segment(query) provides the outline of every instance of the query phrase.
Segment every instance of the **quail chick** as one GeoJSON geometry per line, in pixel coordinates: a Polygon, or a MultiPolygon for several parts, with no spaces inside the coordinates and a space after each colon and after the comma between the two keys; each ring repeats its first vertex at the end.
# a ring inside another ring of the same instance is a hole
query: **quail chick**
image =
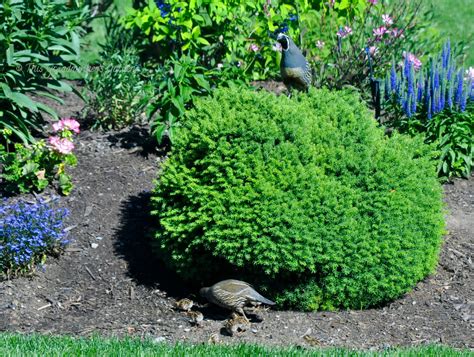
{"type": "Polygon", "coordinates": [[[191,323],[194,325],[199,326],[201,326],[201,322],[202,322],[204,318],[203,314],[199,311],[187,311],[185,315],[189,317],[191,323]]]}
{"type": "Polygon", "coordinates": [[[180,310],[183,311],[189,311],[193,307],[194,303],[192,300],[185,298],[179,300],[175,303],[175,307],[180,310]]]}
{"type": "Polygon", "coordinates": [[[281,32],[277,37],[277,41],[281,44],[282,50],[282,56],[280,64],[280,69],[284,84],[286,85],[288,89],[294,88],[305,91],[308,89],[311,84],[312,78],[311,69],[309,64],[299,48],[295,44],[289,36],[281,32]]]}
{"type": "Polygon", "coordinates": [[[208,340],[208,343],[211,344],[216,344],[220,343],[220,339],[218,334],[216,333],[212,333],[214,334],[211,334],[208,340]]]}
{"type": "Polygon", "coordinates": [[[275,303],[259,294],[250,284],[239,280],[229,279],[217,283],[210,287],[205,287],[200,290],[200,294],[209,301],[219,306],[239,313],[246,318],[243,307],[249,304],[261,303],[269,305],[275,305],[275,303]]]}
{"type": "Polygon", "coordinates": [[[236,333],[246,331],[249,327],[250,329],[250,323],[247,318],[238,315],[234,313],[233,313],[230,319],[229,319],[225,321],[224,326],[225,330],[232,336],[236,333]]]}

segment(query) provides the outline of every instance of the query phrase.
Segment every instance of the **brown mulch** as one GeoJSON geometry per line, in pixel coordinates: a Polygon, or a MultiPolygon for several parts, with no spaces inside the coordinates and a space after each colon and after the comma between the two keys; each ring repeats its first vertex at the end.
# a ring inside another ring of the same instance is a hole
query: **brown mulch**
{"type": "MultiPolygon", "coordinates": [[[[334,346],[382,349],[386,347],[438,343],[457,347],[474,348],[474,266],[473,262],[474,242],[474,177],[444,185],[447,208],[447,233],[436,273],[419,283],[411,293],[383,307],[364,311],[319,312],[265,311],[260,313],[264,321],[254,320],[250,330],[233,337],[221,333],[222,323],[228,314],[216,308],[202,308],[205,318],[202,327],[193,327],[183,314],[173,309],[175,299],[183,297],[195,298],[196,291],[189,289],[151,253],[150,244],[152,222],[147,214],[150,192],[165,151],[149,148],[146,128],[135,127],[121,132],[107,133],[83,131],[77,140],[78,166],[71,170],[75,186],[70,196],[60,198],[57,204],[71,211],[65,225],[70,228],[69,237],[72,241],[64,254],[57,259],[52,258],[30,278],[26,277],[0,282],[0,331],[32,332],[86,336],[96,333],[106,336],[145,336],[161,341],[180,341],[207,342],[211,334],[219,332],[222,343],[244,342],[271,345],[334,346]]],[[[66,105],[57,108],[63,116],[72,116],[83,106],[77,97],[65,96],[66,105]]],[[[54,191],[47,191],[43,196],[53,195],[54,191]]]]}

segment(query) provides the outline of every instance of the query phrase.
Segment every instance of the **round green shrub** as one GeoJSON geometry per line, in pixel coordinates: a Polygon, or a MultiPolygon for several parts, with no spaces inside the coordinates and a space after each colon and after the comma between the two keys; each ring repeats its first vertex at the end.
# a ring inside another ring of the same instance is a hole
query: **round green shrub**
{"type": "Polygon", "coordinates": [[[436,176],[435,163],[430,156],[430,148],[422,143],[422,139],[395,135],[386,137],[356,94],[344,91],[312,90],[307,94],[295,94],[290,98],[269,93],[232,88],[216,90],[211,98],[199,98],[193,111],[188,112],[182,128],[177,133],[170,157],[165,163],[153,194],[153,213],[160,222],[156,236],[161,254],[167,263],[185,278],[197,283],[212,282],[218,277],[245,277],[263,289],[282,306],[307,310],[345,308],[364,308],[391,300],[406,292],[433,270],[436,264],[444,225],[443,218],[442,190],[436,176]]]}

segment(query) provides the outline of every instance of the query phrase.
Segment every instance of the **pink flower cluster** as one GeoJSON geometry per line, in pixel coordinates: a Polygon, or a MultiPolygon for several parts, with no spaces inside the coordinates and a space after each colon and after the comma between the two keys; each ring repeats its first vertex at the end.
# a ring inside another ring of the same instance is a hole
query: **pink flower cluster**
{"type": "Polygon", "coordinates": [[[65,130],[69,130],[72,131],[77,134],[80,132],[80,128],[79,130],[80,125],[75,119],[69,118],[64,118],[66,119],[61,119],[60,121],[53,124],[53,130],[56,132],[65,130]]]}
{"type": "Polygon", "coordinates": [[[382,18],[383,25],[373,29],[373,34],[375,38],[376,41],[381,41],[383,36],[387,34],[392,36],[396,38],[397,37],[403,37],[402,30],[395,28],[390,29],[390,28],[394,23],[394,21],[392,17],[388,14],[384,14],[383,13],[382,18]]]}
{"type": "Polygon", "coordinates": [[[376,5],[378,2],[378,0],[367,0],[368,2],[369,3],[373,5],[376,5]]]}
{"type": "Polygon", "coordinates": [[[73,132],[77,134],[80,132],[80,125],[75,119],[69,118],[65,118],[53,124],[53,130],[58,133],[59,131],[60,135],[58,136],[51,136],[48,140],[53,150],[61,154],[67,154],[71,153],[74,149],[74,145],[70,138],[71,135],[70,132],[73,132]],[[61,133],[66,132],[65,137],[62,137],[61,133]]]}
{"type": "Polygon", "coordinates": [[[348,26],[344,26],[344,28],[342,28],[337,32],[337,36],[341,38],[344,38],[352,34],[352,28],[348,26]]]}
{"type": "Polygon", "coordinates": [[[415,70],[419,70],[421,68],[422,64],[422,63],[415,55],[411,53],[403,52],[403,57],[412,63],[413,67],[415,70]]]}
{"type": "Polygon", "coordinates": [[[53,136],[48,138],[48,140],[53,149],[59,153],[64,154],[68,154],[72,152],[74,148],[74,144],[69,139],[65,138],[61,138],[57,136],[53,136]]]}

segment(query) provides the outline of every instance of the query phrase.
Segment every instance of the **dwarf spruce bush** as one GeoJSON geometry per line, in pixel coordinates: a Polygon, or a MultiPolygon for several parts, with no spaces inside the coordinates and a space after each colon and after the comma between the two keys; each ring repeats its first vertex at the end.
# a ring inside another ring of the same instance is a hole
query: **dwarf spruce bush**
{"type": "Polygon", "coordinates": [[[419,139],[396,135],[386,138],[356,94],[312,89],[309,94],[294,94],[292,98],[266,93],[232,88],[217,90],[212,98],[200,98],[187,116],[157,183],[153,194],[154,214],[160,223],[156,236],[164,260],[184,277],[198,283],[211,283],[221,277],[245,278],[254,283],[282,306],[304,309],[365,308],[393,299],[408,291],[435,268],[443,230],[442,193],[429,148],[419,139]]]}

